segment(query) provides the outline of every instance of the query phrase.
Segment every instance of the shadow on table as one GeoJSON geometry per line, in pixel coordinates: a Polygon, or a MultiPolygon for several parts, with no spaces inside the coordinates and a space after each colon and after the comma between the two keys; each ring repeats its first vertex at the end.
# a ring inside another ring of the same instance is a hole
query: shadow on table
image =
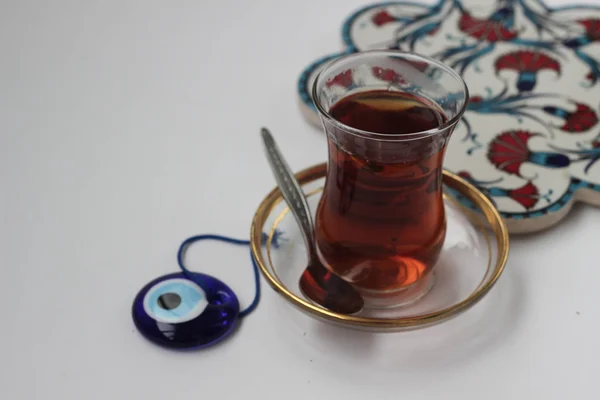
{"type": "MultiPolygon", "coordinates": [[[[508,344],[518,327],[528,302],[519,270],[523,267],[511,261],[499,281],[486,297],[471,309],[453,319],[431,327],[407,332],[391,333],[376,333],[352,330],[312,319],[295,310],[283,301],[279,302],[284,314],[282,318],[291,321],[280,325],[302,335],[303,343],[312,349],[315,361],[328,364],[333,372],[342,375],[346,378],[364,377],[365,368],[369,368],[372,377],[385,379],[388,374],[426,373],[432,370],[459,365],[465,365],[472,361],[490,356],[508,344]]],[[[292,339],[290,345],[297,346],[297,340],[292,339]]]]}

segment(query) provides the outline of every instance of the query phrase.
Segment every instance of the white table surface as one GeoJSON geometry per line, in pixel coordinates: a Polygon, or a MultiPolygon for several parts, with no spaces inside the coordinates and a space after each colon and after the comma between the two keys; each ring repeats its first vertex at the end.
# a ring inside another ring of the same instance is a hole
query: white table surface
{"type": "MultiPolygon", "coordinates": [[[[0,344],[0,399],[231,399],[255,395],[271,399],[448,399],[597,399],[600,346],[600,271],[597,256],[600,210],[578,205],[565,222],[545,233],[513,239],[510,260],[504,275],[489,297],[456,320],[423,331],[386,335],[353,332],[315,322],[294,310],[263,283],[262,304],[227,341],[211,349],[188,353],[166,351],[145,341],[136,330],[130,316],[131,299],[148,280],[176,270],[175,252],[182,239],[197,233],[221,233],[246,238],[255,208],[275,183],[263,155],[259,127],[269,126],[295,170],[326,160],[325,136],[301,117],[295,93],[298,74],[309,61],[340,48],[340,24],[347,14],[366,3],[358,0],[248,1],[73,1],[11,1],[0,5],[0,302],[2,306],[0,344]]],[[[234,287],[245,305],[252,297],[252,276],[246,249],[208,243],[195,245],[189,252],[189,267],[215,275],[234,287]]]]}

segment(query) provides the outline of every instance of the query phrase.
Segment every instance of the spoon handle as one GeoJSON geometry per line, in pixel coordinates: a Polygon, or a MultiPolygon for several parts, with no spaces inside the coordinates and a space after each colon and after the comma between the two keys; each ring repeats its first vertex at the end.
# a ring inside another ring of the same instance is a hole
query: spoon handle
{"type": "Polygon", "coordinates": [[[286,162],[270,132],[266,128],[262,128],[261,132],[268,160],[280,190],[289,207],[301,228],[301,232],[304,238],[309,254],[314,255],[313,233],[314,231],[309,207],[304,194],[298,182],[286,162]]]}

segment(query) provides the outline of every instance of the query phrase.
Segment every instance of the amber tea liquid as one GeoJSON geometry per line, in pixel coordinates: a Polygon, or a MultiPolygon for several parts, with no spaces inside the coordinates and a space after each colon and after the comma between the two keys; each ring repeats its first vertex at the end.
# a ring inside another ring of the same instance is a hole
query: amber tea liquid
{"type": "MultiPolygon", "coordinates": [[[[354,135],[336,136],[334,125],[327,127],[329,135],[329,163],[324,192],[317,211],[315,237],[319,256],[324,265],[365,292],[395,292],[410,287],[430,272],[438,259],[445,237],[446,225],[441,186],[441,169],[447,135],[432,135],[416,140],[381,143],[376,140],[366,140],[354,135]]],[[[446,117],[438,107],[427,101],[406,93],[389,91],[366,91],[345,97],[330,108],[329,113],[335,120],[353,128],[396,137],[437,128],[446,122],[446,117]]]]}

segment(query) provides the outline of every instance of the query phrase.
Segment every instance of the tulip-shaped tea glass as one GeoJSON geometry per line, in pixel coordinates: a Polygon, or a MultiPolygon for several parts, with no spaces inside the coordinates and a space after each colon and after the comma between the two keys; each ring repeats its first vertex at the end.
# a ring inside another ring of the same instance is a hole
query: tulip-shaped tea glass
{"type": "Polygon", "coordinates": [[[316,212],[315,225],[315,239],[318,255],[324,266],[356,287],[364,297],[366,306],[373,308],[389,308],[413,302],[428,292],[434,283],[434,267],[439,256],[446,236],[446,220],[442,188],[442,166],[447,143],[468,102],[468,90],[462,78],[450,68],[432,59],[414,54],[388,50],[379,50],[349,54],[328,64],[318,75],[313,86],[313,99],[328,138],[328,167],[323,193],[316,212]]]}

